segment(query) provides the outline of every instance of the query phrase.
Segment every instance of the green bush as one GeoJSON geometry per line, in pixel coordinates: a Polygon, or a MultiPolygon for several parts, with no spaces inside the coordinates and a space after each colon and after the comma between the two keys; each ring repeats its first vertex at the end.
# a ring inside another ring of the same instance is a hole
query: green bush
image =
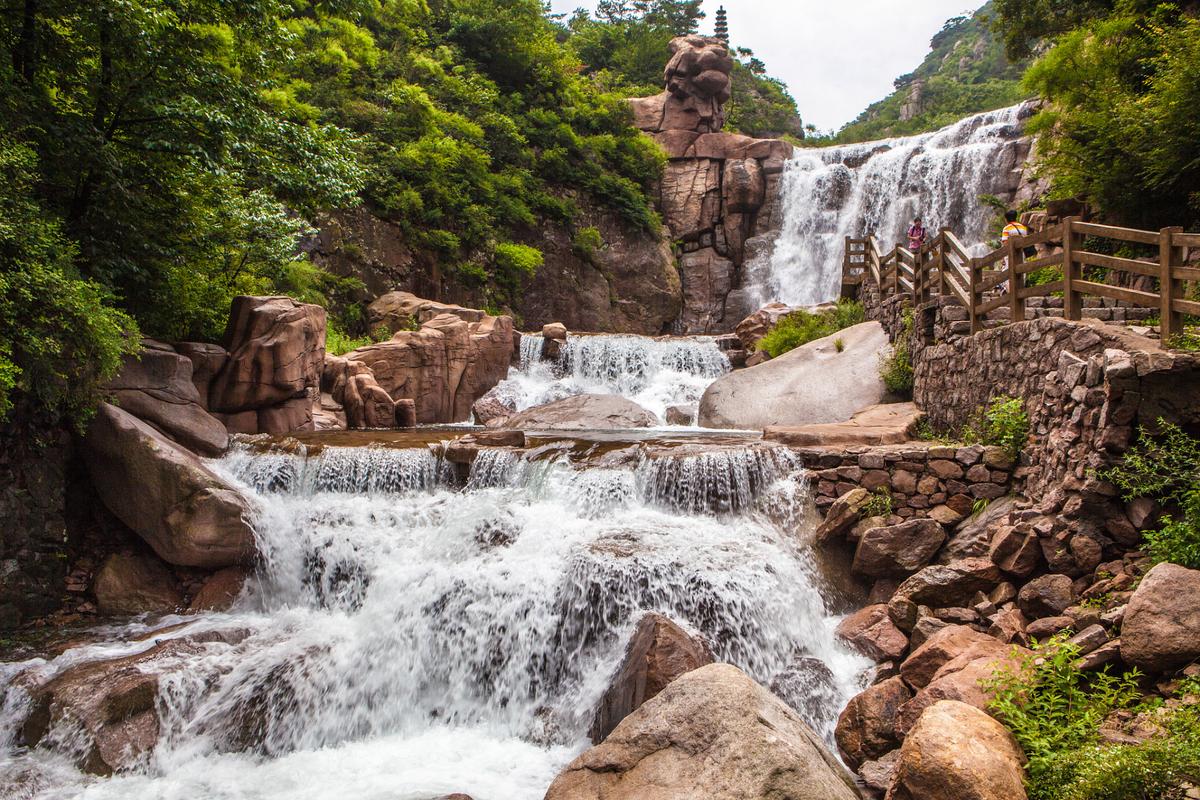
{"type": "Polygon", "coordinates": [[[1140,745],[1102,744],[1099,733],[1100,724],[1115,711],[1127,709],[1151,713],[1156,705],[1142,701],[1137,669],[1118,676],[1106,670],[1086,674],[1074,666],[1080,651],[1061,636],[1033,647],[1034,652],[1013,665],[1000,668],[985,686],[993,695],[988,709],[1011,730],[1027,757],[1027,789],[1030,800],[1139,800],[1184,797],[1179,786],[1200,776],[1200,706],[1185,704],[1155,716],[1162,729],[1161,734],[1140,745]]]}
{"type": "Polygon", "coordinates": [[[1200,568],[1200,439],[1191,436],[1177,426],[1159,418],[1157,434],[1140,427],[1137,442],[1126,454],[1121,463],[1101,472],[1101,476],[1116,485],[1126,499],[1150,497],[1169,507],[1177,507],[1180,513],[1165,515],[1158,530],[1148,532],[1144,535],[1145,547],[1155,561],[1176,563],[1191,568],[1200,568]]]}
{"type": "Polygon", "coordinates": [[[585,261],[590,263],[594,258],[597,252],[605,245],[600,231],[595,226],[589,226],[580,229],[575,232],[572,239],[572,251],[585,261]]]}
{"type": "Polygon", "coordinates": [[[884,488],[880,487],[873,492],[867,502],[862,508],[861,513],[862,518],[879,517],[888,517],[893,513],[894,507],[893,499],[890,493],[884,488]]]}
{"type": "Polygon", "coordinates": [[[1011,457],[1016,458],[1024,447],[1029,433],[1029,420],[1021,399],[1007,396],[993,398],[987,407],[980,410],[976,417],[964,428],[961,438],[966,443],[1002,447],[1011,457]]]}
{"type": "Polygon", "coordinates": [[[860,303],[841,299],[834,308],[814,313],[804,310],[794,312],[780,319],[757,344],[757,348],[774,358],[815,340],[829,336],[838,331],[865,321],[865,311],[860,303]]]}
{"type": "Polygon", "coordinates": [[[901,327],[889,354],[881,359],[880,368],[880,375],[888,391],[894,394],[906,397],[911,397],[914,384],[915,373],[909,350],[909,340],[913,330],[914,318],[912,309],[907,309],[903,313],[901,327]]]}

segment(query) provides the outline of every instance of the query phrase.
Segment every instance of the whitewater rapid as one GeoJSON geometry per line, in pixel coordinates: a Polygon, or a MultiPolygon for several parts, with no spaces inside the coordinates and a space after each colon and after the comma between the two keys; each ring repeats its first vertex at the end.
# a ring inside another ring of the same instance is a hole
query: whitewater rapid
{"type": "Polygon", "coordinates": [[[885,250],[902,241],[912,219],[919,214],[931,236],[944,226],[952,228],[963,242],[982,250],[994,226],[997,211],[982,198],[1012,192],[1013,171],[1022,165],[1026,145],[1020,140],[1027,104],[971,116],[938,131],[915,136],[824,148],[799,149],[785,168],[781,186],[782,228],[772,250],[747,267],[747,288],[758,303],[779,302],[793,306],[809,306],[838,298],[845,238],[874,233],[885,250]]]}
{"type": "MultiPolygon", "coordinates": [[[[23,786],[22,798],[354,798],[366,800],[414,800],[462,791],[479,800],[525,800],[541,797],[554,775],[584,747],[593,709],[620,661],[636,621],[647,611],[658,611],[709,640],[719,660],[737,664],[765,685],[796,663],[804,664],[802,713],[828,740],[838,711],[858,689],[868,662],[839,643],[833,632],[838,620],[809,544],[814,521],[805,474],[788,450],[747,445],[608,454],[601,464],[574,463],[564,456],[534,460],[507,450],[483,450],[465,479],[433,449],[323,448],[319,453],[234,451],[213,465],[258,504],[261,565],[233,612],[201,615],[192,627],[163,634],[167,639],[202,628],[240,631],[245,635],[207,642],[184,659],[164,664],[157,702],[162,729],[152,758],[135,770],[106,780],[82,775],[72,764],[70,748],[52,743],[24,753],[15,743],[25,691],[10,684],[0,707],[0,785],[23,786]]],[[[57,658],[4,666],[0,676],[33,669],[45,680],[73,663],[151,646],[122,640],[145,626],[104,631],[102,643],[73,648],[57,658]]]]}
{"type": "Polygon", "coordinates": [[[536,333],[522,336],[520,363],[491,394],[519,411],[567,397],[584,393],[621,395],[652,412],[665,424],[669,406],[695,406],[710,384],[732,369],[729,361],[713,337],[652,338],[632,335],[569,335],[556,359],[542,358],[544,339],[536,333]]]}

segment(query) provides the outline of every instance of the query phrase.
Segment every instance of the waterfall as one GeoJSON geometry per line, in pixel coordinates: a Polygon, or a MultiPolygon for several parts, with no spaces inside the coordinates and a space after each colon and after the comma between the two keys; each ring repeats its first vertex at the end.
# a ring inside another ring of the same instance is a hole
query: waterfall
{"type": "MultiPolygon", "coordinates": [[[[12,733],[21,722],[22,680],[12,681],[0,705],[0,784],[26,786],[26,797],[265,798],[319,797],[428,798],[456,791],[494,800],[539,798],[555,774],[584,747],[592,713],[642,613],[657,610],[707,638],[719,659],[737,664],[765,685],[778,678],[813,688],[799,692],[804,716],[826,739],[869,662],[840,645],[808,540],[815,524],[804,473],[788,450],[750,443],[699,451],[659,447],[620,467],[586,466],[561,456],[527,460],[522,451],[482,450],[465,481],[428,449],[322,448],[311,453],[234,451],[213,466],[254,498],[259,508],[260,567],[233,612],[202,615],[191,625],[240,631],[187,651],[186,657],[158,664],[161,731],[150,763],[106,780],[84,778],[54,746],[22,752],[12,746],[12,733]]],[[[45,679],[73,663],[130,651],[136,645],[104,643],[75,647],[53,660],[0,666],[0,681],[28,667],[45,679]]],[[[188,627],[161,635],[186,636],[188,627]]]]}
{"type": "Polygon", "coordinates": [[[798,307],[834,300],[839,294],[845,236],[860,237],[872,232],[885,250],[900,242],[913,218],[919,215],[931,234],[949,226],[965,244],[983,249],[995,219],[995,210],[980,198],[990,194],[1010,200],[1015,191],[1028,144],[1021,139],[1022,121],[1028,114],[1028,105],[974,115],[936,132],[881,141],[816,149],[799,149],[785,170],[781,186],[783,227],[772,250],[747,268],[747,285],[759,306],[774,301],[798,307]]]}
{"type": "Polygon", "coordinates": [[[713,337],[658,338],[630,335],[571,335],[555,361],[541,359],[543,339],[535,334],[522,337],[520,366],[492,392],[494,396],[520,410],[578,394],[592,393],[621,395],[654,412],[662,421],[669,406],[695,404],[713,381],[730,370],[730,364],[713,337]]]}

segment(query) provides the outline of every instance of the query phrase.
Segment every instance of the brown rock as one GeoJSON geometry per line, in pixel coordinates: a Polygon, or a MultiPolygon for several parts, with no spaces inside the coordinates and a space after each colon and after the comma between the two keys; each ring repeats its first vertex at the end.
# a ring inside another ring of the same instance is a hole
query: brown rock
{"type": "Polygon", "coordinates": [[[966,559],[947,565],[932,565],[924,568],[903,582],[889,604],[889,615],[901,630],[910,630],[916,619],[916,605],[926,605],[936,607],[958,606],[971,602],[976,592],[989,590],[999,582],[1000,572],[989,558],[966,559]]]}
{"type": "Polygon", "coordinates": [[[124,553],[114,553],[105,560],[97,572],[94,580],[93,589],[100,612],[107,615],[166,614],[175,612],[182,604],[183,599],[174,576],[160,560],[152,556],[124,553]]]}
{"type": "Polygon", "coordinates": [[[1008,650],[1007,645],[992,637],[964,625],[951,625],[935,633],[905,660],[900,669],[901,677],[916,690],[928,685],[941,668],[951,661],[964,656],[969,660],[980,657],[1002,654],[1008,650]]]}
{"type": "Polygon", "coordinates": [[[507,402],[489,393],[475,402],[472,407],[472,412],[477,424],[487,425],[494,421],[498,422],[503,420],[515,413],[515,408],[507,402]]]}
{"type": "Polygon", "coordinates": [[[206,410],[209,406],[209,391],[213,379],[226,365],[230,354],[222,347],[213,343],[190,342],[181,342],[174,345],[175,351],[192,362],[192,381],[197,390],[202,405],[206,410]]]}
{"type": "Polygon", "coordinates": [[[212,410],[233,413],[270,407],[305,395],[310,388],[319,388],[325,353],[326,311],[319,306],[299,303],[289,297],[264,297],[241,296],[234,298],[225,338],[230,357],[225,367],[213,380],[209,398],[212,410]]]}
{"type": "Polygon", "coordinates": [[[400,291],[393,291],[380,296],[368,305],[368,317],[371,329],[384,325],[391,333],[415,330],[435,317],[445,314],[455,316],[468,323],[477,323],[486,316],[486,312],[418,297],[410,292],[400,291]]]}
{"type": "Polygon", "coordinates": [[[622,720],[658,694],[672,681],[688,672],[713,662],[712,653],[704,641],[690,635],[669,619],[659,614],[647,613],[640,621],[631,639],[621,666],[600,701],[589,735],[594,745],[602,742],[622,720]]]}
{"type": "Polygon", "coordinates": [[[242,567],[229,567],[216,572],[208,578],[193,598],[188,610],[193,613],[205,611],[225,611],[229,609],[242,591],[245,581],[250,571],[242,567]]]}
{"type": "Polygon", "coordinates": [[[888,800],[1024,800],[1024,756],[1012,735],[999,723],[980,710],[959,702],[941,701],[928,708],[906,738],[897,762],[895,782],[887,795],[888,800]]]}
{"type": "Polygon", "coordinates": [[[502,427],[529,430],[575,430],[643,428],[659,424],[655,415],[633,402],[617,395],[599,395],[586,394],[573,396],[522,411],[507,418],[502,427]]]}
{"type": "Polygon", "coordinates": [[[1017,602],[1023,613],[1031,619],[1061,615],[1074,601],[1073,581],[1065,575],[1049,574],[1034,579],[1027,583],[1020,589],[1017,602]]]}
{"type": "Polygon", "coordinates": [[[835,737],[840,751],[847,764],[854,768],[866,761],[877,758],[894,749],[899,743],[895,733],[898,713],[901,706],[912,698],[912,693],[899,677],[892,677],[867,689],[854,697],[840,714],[835,731],[835,737]]]}
{"type": "Polygon", "coordinates": [[[214,569],[249,562],[256,551],[251,509],[244,497],[205,466],[199,459],[166,439],[148,425],[114,406],[104,404],[98,411],[83,442],[83,456],[99,496],[111,512],[146,541],[162,559],[172,564],[214,569]]]}
{"type": "Polygon", "coordinates": [[[1017,648],[1008,648],[1004,653],[994,656],[973,657],[970,653],[959,656],[944,665],[934,676],[928,685],[917,692],[913,699],[903,705],[898,714],[898,734],[906,735],[916,723],[926,708],[940,701],[951,700],[965,703],[985,711],[993,696],[984,688],[1000,669],[1014,669],[1018,654],[1028,655],[1030,651],[1017,648]]]}
{"type": "Polygon", "coordinates": [[[1076,622],[1069,616],[1052,616],[1033,620],[1026,625],[1025,634],[1029,640],[1041,642],[1068,628],[1073,628],[1076,622]]]}
{"type": "Polygon", "coordinates": [[[1192,570],[1175,564],[1161,563],[1152,568],[1143,578],[1129,601],[1121,629],[1121,656],[1128,663],[1149,672],[1159,672],[1177,668],[1200,658],[1200,570],[1192,570]]]}
{"type": "Polygon", "coordinates": [[[946,540],[945,531],[940,523],[929,519],[915,519],[896,525],[877,528],[865,532],[859,542],[855,553],[852,570],[860,574],[875,577],[909,574],[918,570],[930,562],[946,540]]]}
{"type": "Polygon", "coordinates": [[[816,530],[815,537],[818,542],[824,542],[844,536],[858,521],[862,514],[862,510],[871,499],[871,493],[861,488],[855,488],[837,498],[816,530]]]}
{"type": "Polygon", "coordinates": [[[1027,577],[1037,568],[1041,561],[1041,547],[1037,535],[1032,530],[1024,529],[1020,526],[1001,526],[993,537],[990,549],[990,557],[999,568],[1012,575],[1019,578],[1027,577]]]}
{"type": "Polygon", "coordinates": [[[894,625],[888,617],[886,603],[880,603],[866,607],[844,619],[837,627],[837,634],[851,645],[876,661],[896,660],[903,656],[908,647],[908,637],[894,625]]]}
{"type": "Polygon", "coordinates": [[[686,673],[628,717],[603,742],[580,755],[555,779],[546,794],[546,800],[623,800],[705,798],[709,800],[766,800],[770,798],[794,798],[798,800],[858,800],[853,779],[791,708],[732,665],[714,664],[686,673]]]}
{"type": "Polygon", "coordinates": [[[759,341],[763,338],[778,321],[791,312],[792,308],[781,303],[771,303],[761,308],[738,323],[734,330],[744,350],[751,352],[755,350],[759,341]]]}
{"type": "Polygon", "coordinates": [[[673,238],[685,240],[698,240],[703,233],[714,230],[720,215],[721,205],[721,162],[705,159],[689,159],[669,163],[664,172],[661,183],[661,193],[662,213],[673,238]]]}
{"type": "Polygon", "coordinates": [[[206,411],[206,400],[201,397],[193,380],[193,362],[167,346],[150,340],[143,340],[143,350],[136,356],[127,356],[119,373],[106,386],[118,406],[152,425],[183,446],[203,455],[210,456],[224,452],[228,442],[228,434],[223,424],[206,411]]]}
{"type": "Polygon", "coordinates": [[[468,418],[472,404],[506,377],[511,359],[514,332],[511,318],[486,316],[479,322],[469,323],[452,314],[441,314],[425,322],[419,331],[400,331],[390,340],[361,348],[347,355],[347,359],[361,361],[371,370],[377,383],[392,400],[408,399],[416,401],[418,421],[422,423],[462,422],[468,418]]]}

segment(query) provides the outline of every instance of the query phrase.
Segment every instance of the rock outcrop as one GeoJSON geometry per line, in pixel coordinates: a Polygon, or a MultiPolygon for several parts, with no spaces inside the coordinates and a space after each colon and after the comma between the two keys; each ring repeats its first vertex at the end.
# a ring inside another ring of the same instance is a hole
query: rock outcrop
{"type": "Polygon", "coordinates": [[[230,431],[248,433],[283,433],[313,429],[313,403],[317,399],[325,352],[326,311],[319,306],[300,303],[288,297],[239,296],[234,299],[225,337],[229,358],[224,367],[214,378],[209,391],[209,409],[219,414],[230,431]]]}
{"type": "Polygon", "coordinates": [[[730,96],[731,55],[722,40],[685,35],[671,41],[672,56],[664,72],[665,92],[655,96],[630,100],[636,126],[654,137],[670,158],[660,185],[660,208],[672,237],[681,242],[684,252],[680,264],[683,304],[679,325],[685,333],[728,332],[748,312],[742,299],[734,299],[752,238],[769,235],[779,221],[767,210],[776,204],[783,165],[792,155],[792,145],[780,140],[761,140],[721,132],[725,120],[723,106],[730,96]]]}
{"type": "Polygon", "coordinates": [[[228,434],[223,424],[207,412],[206,403],[193,379],[194,362],[168,345],[151,340],[142,340],[143,349],[137,356],[127,356],[119,373],[106,385],[116,405],[152,425],[183,446],[203,455],[216,455],[224,451],[228,442],[228,434]]]}
{"type": "Polygon", "coordinates": [[[1175,564],[1163,563],[1154,567],[1145,575],[1130,599],[1121,628],[1121,656],[1126,662],[1152,672],[1177,668],[1200,658],[1200,570],[1192,570],[1175,564]]]}
{"type": "Polygon", "coordinates": [[[249,562],[256,551],[251,509],[244,497],[205,466],[195,455],[175,444],[147,424],[115,406],[104,404],[98,411],[83,441],[82,452],[97,493],[111,512],[146,541],[162,560],[175,565],[215,569],[249,562]]]}
{"type": "Polygon", "coordinates": [[[1025,757],[1012,735],[998,722],[974,707],[953,701],[941,701],[927,709],[905,739],[897,764],[895,782],[887,795],[887,800],[1022,800],[1026,797],[1023,768],[1025,757]]]}
{"type": "MultiPolygon", "coordinates": [[[[514,331],[511,317],[485,315],[477,322],[467,322],[459,312],[439,313],[423,322],[419,330],[400,330],[389,340],[357,349],[346,355],[347,362],[360,362],[369,368],[378,386],[394,401],[411,400],[415,402],[417,421],[421,423],[444,423],[465,421],[470,416],[472,404],[506,377],[513,353],[514,331]]],[[[426,313],[417,308],[415,314],[426,313]]]]}
{"type": "Polygon", "coordinates": [[[856,800],[860,797],[851,777],[791,708],[732,665],[712,664],[683,675],[628,717],[603,742],[577,757],[551,784],[545,800],[679,800],[702,797],[714,800],[856,800]]]}
{"type": "Polygon", "coordinates": [[[166,614],[175,612],[182,605],[183,597],[174,577],[158,558],[130,553],[114,553],[107,558],[94,577],[93,590],[100,613],[108,615],[166,614]]]}
{"type": "Polygon", "coordinates": [[[648,613],[640,620],[627,649],[624,660],[599,703],[589,735],[594,744],[601,743],[624,718],[661,692],[670,682],[688,672],[713,662],[712,654],[705,641],[692,636],[666,617],[655,613],[648,613]]]}
{"type": "Polygon", "coordinates": [[[868,322],[848,328],[828,337],[814,341],[760,365],[731,373],[718,379],[705,391],[700,404],[699,425],[711,428],[762,429],[771,426],[800,426],[809,424],[845,422],[866,407],[881,403],[888,396],[879,374],[879,359],[888,347],[887,335],[878,323],[868,322]],[[840,340],[841,350],[835,343],[840,340]]]}
{"type": "Polygon", "coordinates": [[[656,415],[631,401],[616,395],[583,394],[569,397],[522,411],[509,417],[502,423],[502,427],[529,430],[569,430],[622,429],[651,427],[658,424],[656,415]]]}

